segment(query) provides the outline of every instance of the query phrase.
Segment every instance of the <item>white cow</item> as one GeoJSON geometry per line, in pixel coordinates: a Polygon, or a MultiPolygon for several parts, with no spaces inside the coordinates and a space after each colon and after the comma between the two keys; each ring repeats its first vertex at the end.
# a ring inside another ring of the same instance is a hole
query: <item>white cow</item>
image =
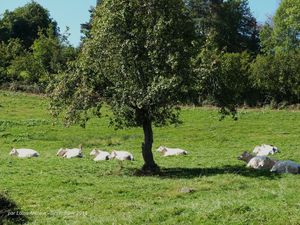
{"type": "Polygon", "coordinates": [[[19,149],[13,148],[9,154],[12,156],[16,156],[20,158],[25,158],[38,157],[39,155],[39,153],[35,150],[31,149],[27,149],[23,148],[19,149]]]}
{"type": "Polygon", "coordinates": [[[82,150],[78,148],[74,148],[72,149],[68,149],[66,153],[65,153],[63,157],[68,159],[73,158],[81,158],[83,157],[82,150]]]}
{"type": "Polygon", "coordinates": [[[160,146],[157,150],[159,152],[164,156],[182,155],[187,155],[188,153],[187,151],[179,148],[169,148],[164,146],[160,146]]]}
{"type": "Polygon", "coordinates": [[[123,161],[126,160],[132,160],[130,161],[134,160],[134,158],[132,154],[126,151],[119,151],[113,150],[115,151],[112,151],[109,157],[109,159],[115,159],[123,161]]]}
{"type": "Polygon", "coordinates": [[[255,156],[248,162],[247,166],[248,168],[261,169],[271,169],[274,165],[276,161],[266,156],[255,156]]]}
{"type": "Polygon", "coordinates": [[[70,159],[71,158],[81,158],[83,157],[82,150],[82,146],[79,147],[81,148],[71,148],[73,149],[66,148],[62,148],[58,150],[57,155],[57,156],[61,156],[61,157],[70,159]]]}
{"type": "Polygon", "coordinates": [[[93,149],[90,154],[91,156],[95,156],[94,161],[100,161],[109,160],[110,153],[108,152],[96,149],[93,149]]]}
{"type": "Polygon", "coordinates": [[[264,156],[254,156],[249,153],[245,151],[242,155],[237,158],[240,160],[246,161],[247,165],[246,167],[256,169],[268,169],[268,170],[272,168],[276,162],[275,160],[268,158],[270,157],[264,156]]]}
{"type": "Polygon", "coordinates": [[[300,172],[300,165],[295,162],[288,160],[284,161],[277,161],[273,167],[272,167],[270,171],[273,172],[282,173],[286,173],[299,174],[300,172]]]}
{"type": "Polygon", "coordinates": [[[259,146],[254,147],[253,153],[257,155],[258,156],[266,156],[272,154],[270,155],[274,155],[274,154],[279,152],[279,151],[277,147],[272,145],[263,144],[259,146]]]}

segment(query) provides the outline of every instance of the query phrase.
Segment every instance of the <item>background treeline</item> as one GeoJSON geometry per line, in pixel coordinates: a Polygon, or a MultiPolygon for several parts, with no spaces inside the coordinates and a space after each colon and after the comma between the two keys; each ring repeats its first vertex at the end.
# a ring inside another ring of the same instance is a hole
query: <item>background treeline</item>
{"type": "Polygon", "coordinates": [[[67,40],[68,34],[68,28],[64,34],[61,34],[56,22],[50,16],[49,12],[36,2],[32,2],[20,7],[11,12],[6,10],[1,16],[0,23],[0,84],[5,88],[9,88],[13,90],[19,90],[33,92],[43,92],[54,75],[66,69],[68,62],[74,60],[77,56],[77,50],[69,44],[67,40]]]}
{"type": "MultiPolygon", "coordinates": [[[[247,0],[185,0],[186,9],[194,22],[195,36],[191,72],[194,78],[184,96],[186,103],[199,105],[204,104],[230,105],[234,108],[236,104],[241,105],[258,106],[268,104],[275,106],[281,106],[299,103],[300,95],[300,2],[296,0],[282,0],[280,6],[274,16],[263,25],[259,25],[251,13],[247,0]]],[[[59,30],[56,23],[50,16],[49,12],[36,2],[32,2],[11,12],[5,10],[0,19],[0,84],[5,88],[35,92],[44,92],[51,81],[58,74],[62,74],[77,57],[80,47],[75,48],[69,44],[67,30],[63,35],[59,30]]],[[[93,17],[93,8],[90,21],[82,26],[83,40],[89,38],[93,17]]],[[[101,0],[96,2],[101,5],[101,0]]]]}

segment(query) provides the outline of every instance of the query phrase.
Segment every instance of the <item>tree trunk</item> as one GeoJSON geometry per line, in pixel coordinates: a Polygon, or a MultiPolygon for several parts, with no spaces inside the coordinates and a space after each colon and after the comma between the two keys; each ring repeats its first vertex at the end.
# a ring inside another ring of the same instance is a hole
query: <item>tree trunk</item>
{"type": "Polygon", "coordinates": [[[144,161],[144,164],[142,168],[143,171],[155,172],[159,170],[159,168],[155,162],[153,156],[152,151],[153,137],[152,124],[151,120],[147,118],[148,119],[145,119],[143,123],[144,139],[144,143],[142,143],[142,153],[144,161]]]}

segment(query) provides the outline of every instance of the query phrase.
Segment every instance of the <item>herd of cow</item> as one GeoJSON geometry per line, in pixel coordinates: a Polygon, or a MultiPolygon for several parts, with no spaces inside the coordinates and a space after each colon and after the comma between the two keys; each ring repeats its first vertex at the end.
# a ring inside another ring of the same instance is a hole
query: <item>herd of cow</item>
{"type": "MultiPolygon", "coordinates": [[[[115,159],[123,161],[124,160],[134,160],[133,154],[129,152],[125,151],[121,151],[113,150],[110,154],[109,152],[98,149],[93,149],[90,153],[90,155],[94,157],[94,161],[101,161],[115,159]]],[[[83,156],[82,150],[82,145],[80,145],[79,148],[63,148],[59,149],[56,155],[65,158],[69,159],[74,158],[82,158],[83,156]]],[[[26,158],[39,157],[40,155],[36,150],[24,148],[18,148],[20,149],[13,148],[10,153],[11,156],[15,156],[19,158],[26,158]]],[[[187,151],[182,149],[174,148],[169,148],[162,146],[161,146],[156,150],[159,152],[164,156],[181,155],[186,155],[187,151]]]]}
{"type": "Polygon", "coordinates": [[[282,173],[286,173],[299,174],[300,172],[300,165],[297,163],[293,161],[289,160],[276,160],[269,157],[267,156],[269,155],[273,155],[279,152],[278,148],[272,145],[270,145],[262,144],[264,145],[256,146],[253,151],[254,155],[246,151],[242,153],[243,154],[238,157],[239,160],[243,160],[247,163],[247,167],[250,168],[261,170],[270,170],[271,172],[282,173]]]}
{"type": "MultiPolygon", "coordinates": [[[[259,170],[270,170],[271,172],[282,173],[300,174],[300,165],[297,163],[290,160],[276,160],[267,156],[269,155],[273,155],[279,152],[278,148],[272,145],[263,144],[255,147],[252,154],[246,151],[241,154],[238,159],[246,162],[248,168],[251,168],[259,170]]],[[[110,153],[99,149],[93,149],[89,154],[94,157],[94,161],[100,161],[116,159],[121,161],[128,160],[134,160],[133,154],[127,151],[120,151],[114,150],[110,153]]],[[[74,158],[83,158],[82,148],[81,144],[79,148],[63,148],[59,149],[56,155],[67,159],[74,158]]],[[[13,148],[10,153],[10,155],[19,157],[20,158],[25,158],[38,157],[39,153],[35,150],[31,149],[20,148],[20,149],[13,148]]],[[[179,148],[170,148],[161,146],[156,150],[164,156],[185,155],[189,153],[187,151],[179,148]]]]}

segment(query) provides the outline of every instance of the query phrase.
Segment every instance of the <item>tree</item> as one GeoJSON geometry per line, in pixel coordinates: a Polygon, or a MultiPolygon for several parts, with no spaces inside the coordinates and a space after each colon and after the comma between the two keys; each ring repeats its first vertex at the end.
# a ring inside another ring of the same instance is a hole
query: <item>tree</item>
{"type": "MultiPolygon", "coordinates": [[[[84,38],[88,38],[90,37],[90,33],[92,25],[92,21],[94,16],[95,7],[91,7],[89,11],[90,15],[90,20],[88,22],[81,24],[81,32],[84,36],[83,35],[82,40],[86,39],[84,38]]],[[[102,2],[102,0],[97,0],[96,6],[100,5],[102,2]]]]}
{"type": "Polygon", "coordinates": [[[19,39],[11,39],[7,42],[9,43],[0,42],[0,84],[11,81],[11,77],[8,74],[8,68],[11,64],[11,63],[16,57],[25,55],[26,53],[26,51],[24,51],[23,47],[19,39]]]}
{"type": "Polygon", "coordinates": [[[75,48],[70,45],[68,41],[68,27],[64,35],[59,35],[59,37],[55,36],[52,32],[52,27],[50,26],[46,31],[42,30],[39,31],[39,36],[34,42],[31,48],[32,50],[32,54],[34,59],[38,64],[42,66],[44,73],[40,74],[38,81],[42,86],[47,86],[47,85],[54,75],[58,73],[64,69],[70,61],[75,60],[77,56],[77,52],[75,48]]]}
{"type": "Polygon", "coordinates": [[[249,82],[250,72],[250,67],[252,59],[249,53],[245,52],[239,53],[227,53],[219,50],[212,39],[208,39],[196,58],[193,62],[194,73],[196,78],[194,84],[192,87],[194,92],[198,97],[198,104],[207,101],[211,104],[216,105],[221,108],[220,112],[223,117],[230,114],[236,119],[236,108],[238,104],[243,104],[244,101],[251,100],[248,95],[249,89],[251,89],[251,83],[249,82]]]}
{"type": "Polygon", "coordinates": [[[269,103],[273,102],[278,103],[285,102],[289,104],[295,104],[299,103],[300,99],[300,67],[299,63],[300,57],[300,50],[281,51],[277,50],[274,54],[263,55],[259,55],[251,66],[252,70],[252,75],[254,84],[258,89],[262,91],[265,98],[265,102],[269,103]]]}
{"type": "Polygon", "coordinates": [[[248,51],[257,54],[259,50],[259,32],[256,20],[251,13],[247,0],[230,0],[226,1],[222,0],[186,0],[186,3],[196,24],[196,31],[201,43],[205,42],[209,35],[214,34],[213,39],[219,49],[228,52],[239,52],[248,51]]]}
{"type": "Polygon", "coordinates": [[[60,40],[52,33],[52,29],[53,28],[49,27],[44,35],[45,31],[41,30],[39,32],[39,36],[34,42],[31,48],[35,60],[39,61],[41,65],[43,65],[44,69],[50,73],[57,73],[60,65],[61,49],[61,45],[60,40]]]}
{"type": "Polygon", "coordinates": [[[294,49],[295,48],[299,48],[300,44],[300,2],[297,0],[282,0],[280,5],[274,17],[274,38],[276,42],[277,45],[280,46],[284,47],[284,50],[294,49]]]}
{"type": "Polygon", "coordinates": [[[7,74],[11,81],[15,81],[13,82],[19,81],[24,84],[38,84],[42,76],[47,73],[40,61],[37,61],[31,53],[27,52],[26,54],[18,56],[11,61],[11,65],[7,68],[7,74]]]}
{"type": "Polygon", "coordinates": [[[21,40],[26,49],[29,49],[32,44],[33,44],[34,40],[38,38],[38,33],[39,29],[43,30],[47,30],[47,28],[51,26],[53,29],[52,31],[54,35],[58,35],[57,23],[51,19],[48,11],[39,4],[33,1],[25,5],[25,6],[17,8],[11,12],[7,10],[4,13],[0,22],[0,41],[7,42],[11,38],[17,38],[21,40]]]}
{"type": "Polygon", "coordinates": [[[257,57],[251,67],[253,81],[256,87],[261,90],[265,102],[269,103],[273,102],[278,103],[285,102],[289,104],[299,103],[300,97],[300,82],[299,65],[300,29],[300,2],[296,0],[282,0],[278,9],[273,18],[264,25],[260,32],[260,36],[262,49],[262,54],[257,57]]]}
{"type": "Polygon", "coordinates": [[[276,12],[273,18],[265,24],[260,32],[260,36],[262,48],[263,52],[267,54],[275,54],[275,51],[279,50],[280,51],[288,51],[292,50],[299,49],[300,45],[300,2],[296,0],[282,0],[279,7],[276,12]]]}
{"type": "Polygon", "coordinates": [[[260,37],[261,53],[265,54],[269,54],[274,53],[276,44],[273,37],[273,21],[271,18],[271,20],[265,23],[261,28],[259,35],[260,37]]]}
{"type": "Polygon", "coordinates": [[[63,76],[63,80],[56,85],[51,95],[52,102],[51,106],[54,117],[66,109],[67,113],[65,117],[68,124],[78,122],[84,124],[89,118],[89,110],[93,110],[98,115],[102,102],[108,104],[113,112],[112,123],[119,127],[143,127],[144,141],[142,145],[142,153],[144,161],[143,169],[152,171],[158,168],[154,160],[152,152],[153,134],[152,125],[163,125],[178,122],[178,114],[177,105],[181,96],[181,92],[186,88],[186,84],[190,79],[190,55],[192,51],[194,35],[193,24],[186,11],[184,3],[180,0],[153,0],[149,1],[131,0],[105,0],[96,8],[91,33],[91,38],[85,41],[80,58],[73,69],[67,74],[63,76]]]}

